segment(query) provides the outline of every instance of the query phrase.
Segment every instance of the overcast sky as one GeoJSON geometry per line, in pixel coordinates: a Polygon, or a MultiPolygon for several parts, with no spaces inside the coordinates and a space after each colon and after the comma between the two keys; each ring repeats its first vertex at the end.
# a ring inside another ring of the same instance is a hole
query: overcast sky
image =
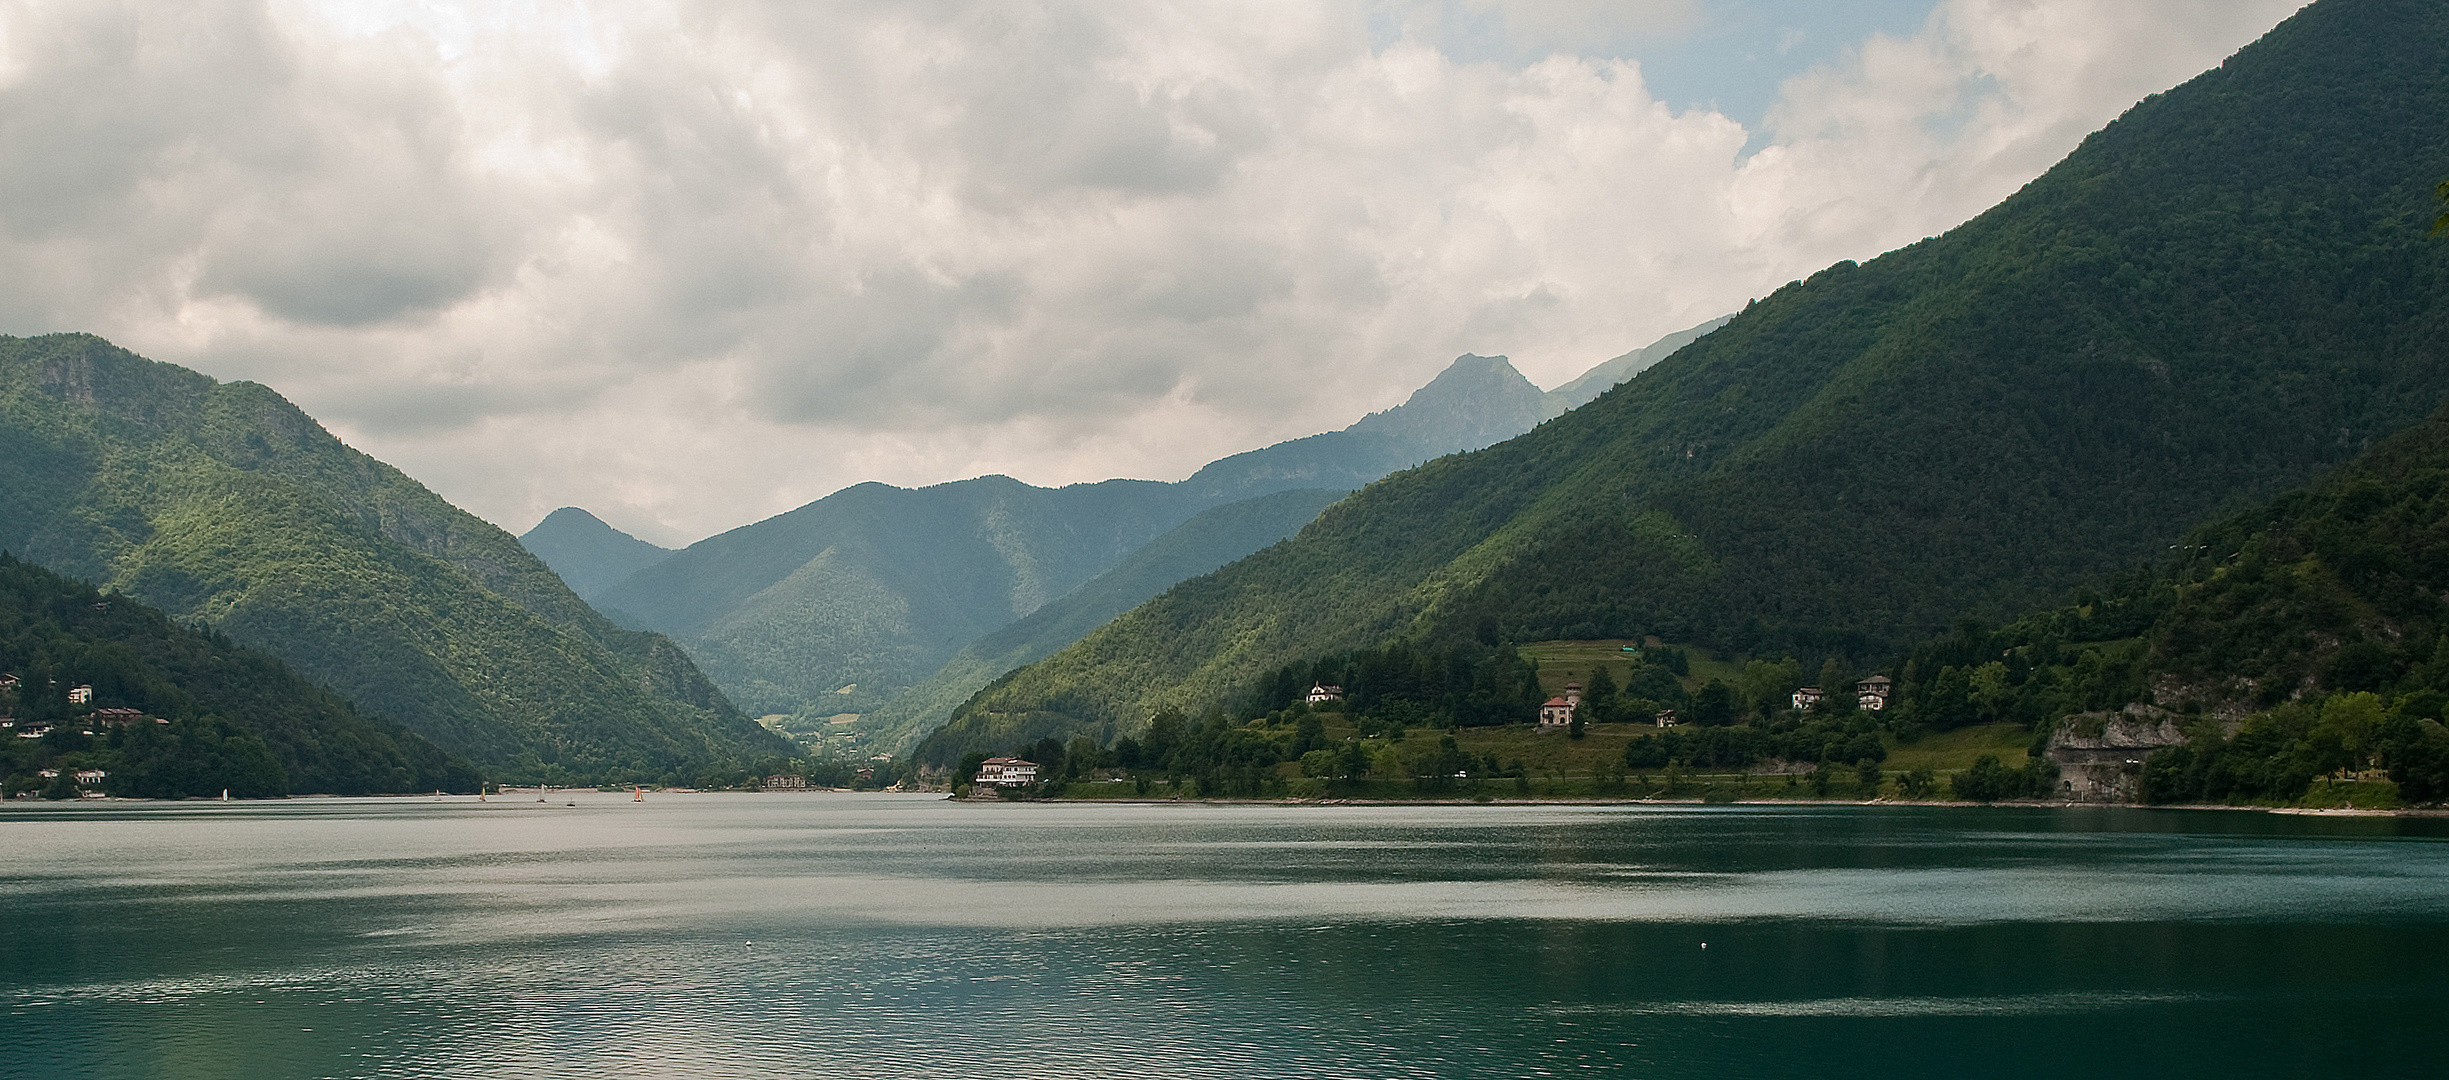
{"type": "Polygon", "coordinates": [[[2014,191],[2136,100],[2206,69],[2301,6],[2300,0],[1300,0],[1293,2],[842,0],[450,2],[0,2],[0,333],[90,330],[151,357],[273,386],[346,439],[513,532],[570,503],[659,543],[688,542],[870,479],[915,486],[997,471],[1046,485],[1121,476],[1176,480],[1214,457],[1342,425],[1399,401],[1463,351],[1505,355],[1543,387],[1842,258],[1863,259],[1950,227],[2014,191]]]}

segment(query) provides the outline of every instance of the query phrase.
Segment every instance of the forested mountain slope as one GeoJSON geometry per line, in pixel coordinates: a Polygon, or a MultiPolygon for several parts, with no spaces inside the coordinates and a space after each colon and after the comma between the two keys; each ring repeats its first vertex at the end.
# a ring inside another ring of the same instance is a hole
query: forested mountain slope
{"type": "Polygon", "coordinates": [[[344,445],[279,395],[251,383],[221,383],[183,368],[142,359],[90,335],[66,334],[27,339],[0,338],[0,547],[60,572],[100,583],[278,657],[359,705],[509,778],[660,778],[779,750],[781,743],[740,716],[673,644],[657,635],[622,630],[597,615],[508,534],[459,510],[397,471],[344,445]]]}
{"type": "Polygon", "coordinates": [[[1348,428],[1218,460],[1179,484],[1123,479],[1048,490],[996,475],[911,490],[872,483],[849,488],[797,509],[702,541],[591,598],[623,623],[673,635],[732,698],[754,712],[868,713],[929,676],[968,644],[1062,596],[1203,510],[1286,489],[1351,489],[1401,467],[1519,435],[1547,416],[1547,397],[1501,358],[1466,355],[1400,405],[1365,417],[1348,428]]]}
{"type": "Polygon", "coordinates": [[[385,721],[360,716],[348,702],[306,680],[269,656],[182,626],[128,597],[100,592],[9,556],[0,555],[0,711],[12,724],[9,736],[50,728],[43,738],[0,738],[0,776],[12,791],[44,787],[38,769],[98,769],[108,774],[94,789],[138,797],[204,797],[228,790],[242,798],[290,793],[365,794],[475,790],[479,778],[470,764],[385,721]],[[97,710],[139,710],[135,723],[96,721],[97,710]],[[71,689],[90,688],[90,701],[71,701],[71,689]]]}
{"type": "Polygon", "coordinates": [[[1941,727],[2000,719],[2042,726],[2120,711],[2153,720],[2170,714],[2191,737],[2186,746],[2154,756],[2139,794],[2161,801],[2296,800],[2319,775],[2386,768],[2410,801],[2449,798],[2449,642],[2449,409],[2443,409],[2310,487],[2195,530],[2174,547],[2156,570],[2126,574],[2069,604],[1989,631],[1974,625],[1915,651],[1901,668],[1894,716],[1903,724],[1941,727]]]}
{"type": "Polygon", "coordinates": [[[1546,393],[1548,413],[1553,416],[1585,404],[1621,383],[1632,379],[1701,337],[1718,329],[1732,319],[1732,315],[1718,317],[1666,336],[1649,345],[1599,364],[1575,379],[1546,393]]]}
{"type": "Polygon", "coordinates": [[[1095,726],[1139,722],[1160,706],[1207,706],[1289,659],[1388,640],[1591,638],[1649,633],[1747,651],[1890,653],[1967,615],[1999,619],[2163,550],[2192,523],[2302,483],[2429,411],[2449,388],[2449,253],[2426,239],[2432,186],[2449,171],[2449,6],[2405,0],[2320,0],[2217,69],[2140,104],[2015,196],[1958,229],[1859,266],[1844,262],[1778,291],[1637,379],[1517,440],[1396,475],[1333,507],[1291,543],[1182,585],[974,698],[955,725],[1045,712],[1095,726]]]}
{"type": "Polygon", "coordinates": [[[518,537],[520,544],[547,564],[580,598],[591,601],[639,570],[674,553],[614,528],[580,507],[563,507],[552,512],[534,527],[518,537]]]}

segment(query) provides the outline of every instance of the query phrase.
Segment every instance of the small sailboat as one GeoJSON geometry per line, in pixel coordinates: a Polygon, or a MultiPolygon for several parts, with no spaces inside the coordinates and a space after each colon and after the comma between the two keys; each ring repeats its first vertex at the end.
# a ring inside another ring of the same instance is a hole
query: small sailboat
{"type": "Polygon", "coordinates": [[[637,785],[633,785],[633,802],[640,803],[644,802],[644,796],[642,786],[637,785]]]}
{"type": "Polygon", "coordinates": [[[226,802],[230,801],[230,797],[229,790],[225,788],[222,792],[220,797],[220,801],[226,802]]]}

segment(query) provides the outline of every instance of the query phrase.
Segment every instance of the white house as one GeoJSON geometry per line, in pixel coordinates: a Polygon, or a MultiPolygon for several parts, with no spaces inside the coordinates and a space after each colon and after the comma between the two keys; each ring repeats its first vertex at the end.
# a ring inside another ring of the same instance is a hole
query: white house
{"type": "Polygon", "coordinates": [[[1344,690],[1341,686],[1315,683],[1305,696],[1305,703],[1314,706],[1328,702],[1341,700],[1344,696],[1344,690]]]}
{"type": "Polygon", "coordinates": [[[1874,675],[1861,681],[1856,694],[1860,709],[1871,711],[1882,711],[1892,694],[1892,681],[1883,675],[1874,675]]]}
{"type": "Polygon", "coordinates": [[[70,689],[68,693],[68,699],[71,704],[89,704],[93,698],[93,688],[89,685],[79,685],[70,689]]]}
{"type": "Polygon", "coordinates": [[[1816,686],[1804,686],[1795,691],[1792,696],[1792,707],[1797,710],[1805,710],[1815,707],[1824,697],[1822,689],[1816,686]]]}
{"type": "Polygon", "coordinates": [[[1025,760],[1011,757],[992,757],[982,762],[973,782],[983,786],[1007,787],[1020,786],[1035,782],[1039,765],[1025,760]]]}

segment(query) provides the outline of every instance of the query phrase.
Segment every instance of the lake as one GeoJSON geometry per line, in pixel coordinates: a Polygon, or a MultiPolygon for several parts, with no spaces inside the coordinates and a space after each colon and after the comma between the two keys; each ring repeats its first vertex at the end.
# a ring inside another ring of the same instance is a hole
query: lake
{"type": "Polygon", "coordinates": [[[956,804],[928,795],[580,794],[240,804],[0,805],[0,1077],[1712,1077],[2439,1075],[2449,1029],[2449,821],[2195,811],[1877,806],[1400,806],[956,804]]]}

